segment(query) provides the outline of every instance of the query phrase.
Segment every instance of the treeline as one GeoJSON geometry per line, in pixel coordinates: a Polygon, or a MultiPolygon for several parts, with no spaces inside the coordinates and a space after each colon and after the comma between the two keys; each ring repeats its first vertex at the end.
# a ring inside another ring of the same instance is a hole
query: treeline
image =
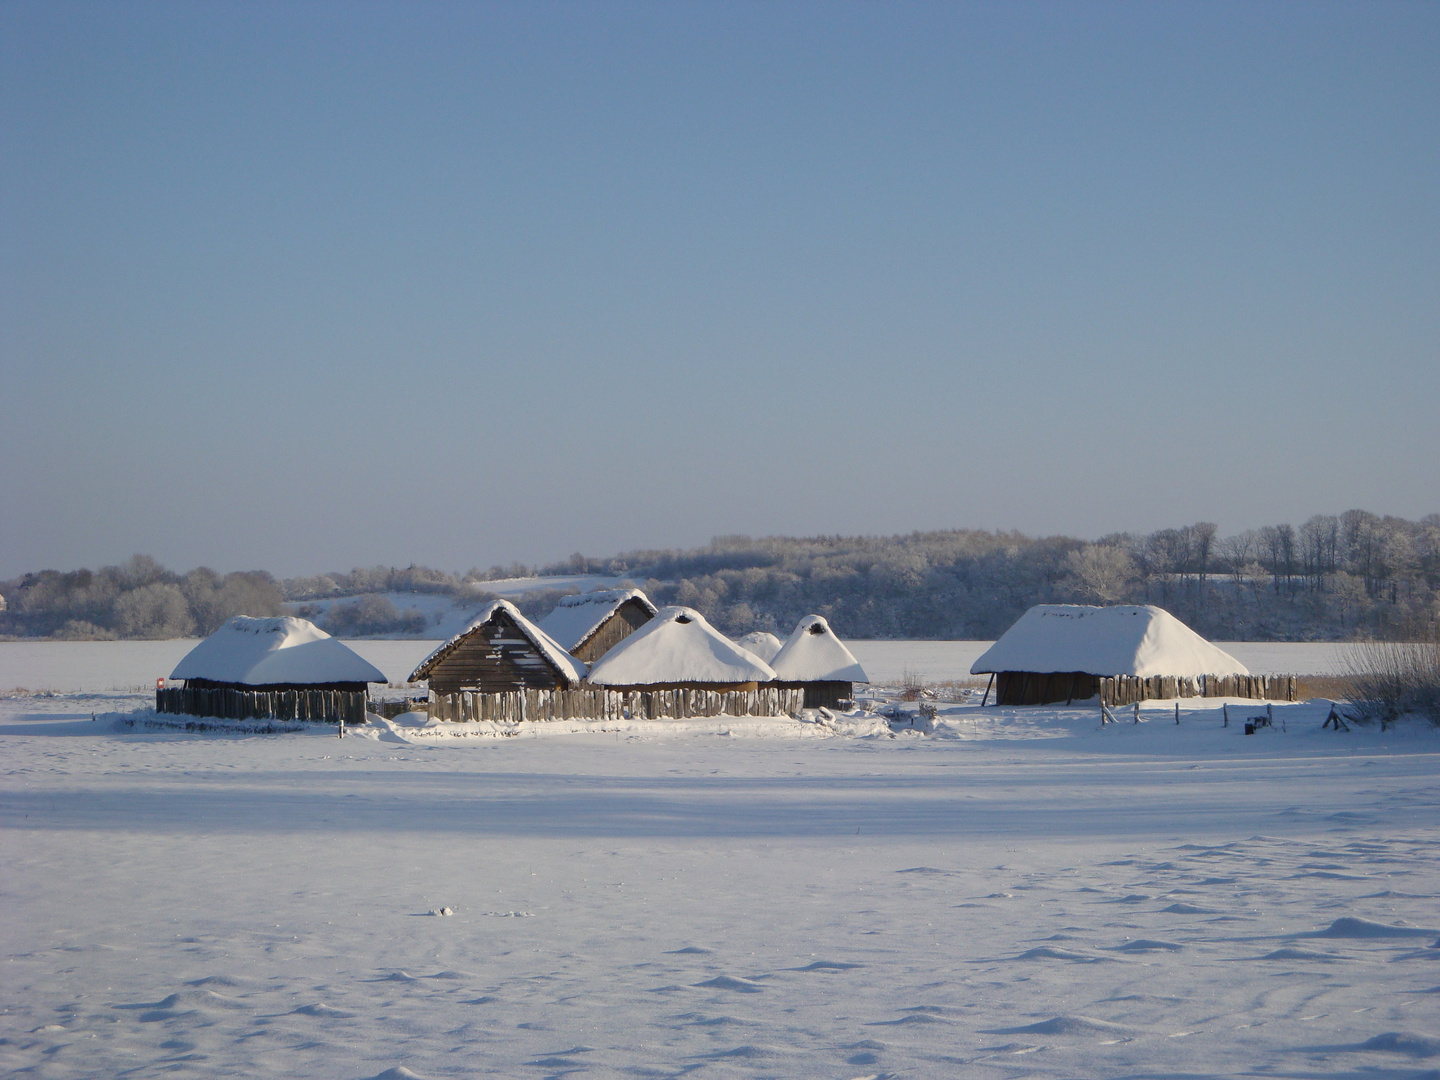
{"type": "MultiPolygon", "coordinates": [[[[281,581],[264,571],[243,571],[221,575],[204,566],[182,574],[170,571],[148,555],[136,555],[123,565],[70,571],[42,570],[0,584],[0,637],[69,640],[158,639],[209,635],[233,615],[270,616],[293,613],[311,619],[332,635],[346,637],[393,635],[422,636],[430,623],[416,608],[399,608],[382,593],[424,593],[448,596],[467,604],[489,598],[483,583],[496,577],[530,575],[534,568],[519,566],[457,574],[425,567],[367,567],[281,581]],[[319,599],[340,600],[327,606],[313,603],[319,599]]],[[[531,615],[538,603],[548,611],[563,593],[546,590],[520,606],[531,615]]]]}
{"type": "MultiPolygon", "coordinates": [[[[721,630],[736,635],[757,629],[786,634],[805,613],[822,613],[846,636],[864,638],[994,639],[1033,603],[1152,603],[1165,607],[1208,637],[1224,640],[1434,639],[1440,612],[1440,513],[1414,521],[1355,510],[1223,537],[1207,521],[1146,534],[1116,533],[1093,542],[1062,536],[1033,538],[1016,532],[957,530],[884,537],[723,537],[691,550],[639,550],[601,559],[578,554],[542,568],[515,564],[455,573],[419,566],[363,568],[280,581],[261,571],[223,575],[202,568],[177,576],[145,556],[97,571],[44,571],[0,584],[10,606],[0,613],[0,635],[73,638],[185,636],[210,633],[232,614],[277,615],[287,600],[336,635],[425,634],[426,618],[415,608],[399,610],[383,593],[430,593],[473,605],[489,596],[488,585],[499,578],[567,574],[605,575],[639,583],[658,602],[695,606],[721,630]]],[[[544,615],[562,592],[528,593],[519,604],[528,616],[544,615]]]]}
{"type": "Polygon", "coordinates": [[[786,633],[804,613],[823,613],[841,633],[860,638],[994,639],[1033,603],[1152,603],[1165,607],[1208,637],[1233,640],[1333,640],[1433,635],[1440,608],[1440,513],[1415,521],[1354,510],[1338,515],[1316,515],[1300,526],[1276,525],[1221,538],[1215,524],[1206,522],[1144,534],[1116,533],[1091,542],[1063,536],[1035,538],[1012,532],[961,530],[883,537],[751,538],[731,535],[694,550],[636,551],[601,560],[576,555],[541,572],[623,574],[643,582],[657,601],[696,607],[726,633],[739,634],[755,628],[786,633]]]}
{"type": "Polygon", "coordinates": [[[0,636],[72,640],[103,640],[119,638],[171,638],[210,634],[233,615],[274,615],[283,613],[282,587],[270,574],[260,571],[219,574],[203,566],[182,575],[170,572],[149,556],[136,555],[122,566],[107,566],[95,571],[84,569],[67,572],[43,570],[0,585],[6,608],[0,612],[0,636]]]}

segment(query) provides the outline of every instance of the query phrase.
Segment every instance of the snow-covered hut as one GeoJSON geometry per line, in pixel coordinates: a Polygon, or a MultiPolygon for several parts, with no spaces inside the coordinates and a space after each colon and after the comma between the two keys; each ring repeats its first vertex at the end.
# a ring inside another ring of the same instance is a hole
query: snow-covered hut
{"type": "Polygon", "coordinates": [[[1164,609],[1152,606],[1119,606],[1039,605],[1031,608],[971,666],[971,674],[994,674],[997,704],[1038,704],[1087,699],[1099,693],[1101,678],[1127,676],[1143,679],[1158,677],[1188,679],[1250,674],[1234,657],[1207,641],[1164,609]]]}
{"type": "Polygon", "coordinates": [[[586,664],[575,658],[508,601],[501,599],[491,602],[466,629],[433,651],[410,676],[410,681],[428,680],[431,693],[444,695],[465,692],[493,693],[533,689],[573,689],[585,677],[586,664]]]}
{"type": "Polygon", "coordinates": [[[783,645],[778,637],[771,633],[763,631],[753,631],[736,639],[736,643],[746,650],[752,653],[770,664],[783,645]]]}
{"type": "Polygon", "coordinates": [[[699,689],[715,691],[752,690],[775,679],[775,672],[767,663],[719,633],[693,608],[674,606],[661,608],[650,621],[614,647],[591,667],[587,681],[593,685],[622,690],[699,689]]]}
{"type": "Polygon", "coordinates": [[[192,649],[178,664],[169,677],[185,681],[186,688],[276,692],[315,690],[366,692],[368,682],[386,682],[385,675],[355,652],[308,621],[294,617],[255,618],[236,615],[192,649]]]}
{"type": "Polygon", "coordinates": [[[591,664],[654,617],[657,608],[640,589],[614,589],[563,597],[554,610],[538,623],[538,627],[572,655],[591,664]]]}
{"type": "Polygon", "coordinates": [[[869,682],[867,674],[851,652],[838,638],[822,616],[811,614],[801,619],[787,640],[771,661],[780,685],[804,688],[805,708],[835,707],[852,699],[854,682],[869,682]]]}

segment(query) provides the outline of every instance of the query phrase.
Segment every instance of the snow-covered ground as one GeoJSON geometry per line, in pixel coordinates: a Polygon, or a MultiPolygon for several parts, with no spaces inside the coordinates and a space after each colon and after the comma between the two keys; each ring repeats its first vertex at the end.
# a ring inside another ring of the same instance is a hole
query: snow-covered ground
{"type": "MultiPolygon", "coordinates": [[[[168,675],[197,642],[194,638],[166,641],[72,642],[0,642],[0,692],[17,688],[39,691],[135,690],[154,686],[155,678],[168,675]]],[[[993,643],[982,641],[868,641],[847,639],[846,644],[875,682],[899,683],[908,671],[931,683],[969,679],[970,665],[993,643]]],[[[1338,671],[1346,645],[1329,643],[1239,643],[1219,643],[1255,673],[1276,674],[1331,674],[1338,671]]],[[[381,640],[365,639],[346,643],[395,682],[402,682],[442,640],[381,640]]]]}
{"type": "Polygon", "coordinates": [[[1238,721],[1258,705],[1235,702],[1229,729],[1216,709],[1147,708],[1147,723],[1100,727],[1094,709],[940,706],[936,720],[804,724],[788,720],[594,725],[587,733],[437,734],[405,719],[339,740],[329,731],[250,736],[133,729],[91,715],[142,708],[147,696],[107,691],[115,670],[75,674],[86,694],[0,697],[1,1074],[33,1077],[183,1076],[978,1077],[1433,1077],[1440,1058],[1440,734],[1427,726],[1324,732],[1321,704],[1276,705],[1277,729],[1245,737],[1238,721]]]}

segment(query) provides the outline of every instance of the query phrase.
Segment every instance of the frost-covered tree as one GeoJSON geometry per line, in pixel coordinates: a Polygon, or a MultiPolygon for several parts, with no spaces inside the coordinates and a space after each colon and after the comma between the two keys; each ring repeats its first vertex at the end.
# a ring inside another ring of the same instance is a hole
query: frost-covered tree
{"type": "Polygon", "coordinates": [[[127,591],[117,599],[114,606],[116,627],[122,637],[160,639],[186,637],[194,634],[195,622],[181,588],[173,583],[158,582],[127,591]]]}
{"type": "Polygon", "coordinates": [[[1092,544],[1070,552],[1065,557],[1065,569],[1072,591],[1076,598],[1089,602],[1114,603],[1126,598],[1137,575],[1135,561],[1124,548],[1092,544]]]}

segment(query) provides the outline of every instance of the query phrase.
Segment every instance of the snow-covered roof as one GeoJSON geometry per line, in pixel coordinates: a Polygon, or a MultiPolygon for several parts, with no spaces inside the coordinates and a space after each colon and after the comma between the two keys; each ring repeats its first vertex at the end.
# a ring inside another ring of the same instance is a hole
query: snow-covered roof
{"type": "Polygon", "coordinates": [[[457,647],[461,641],[502,611],[510,617],[521,632],[549,662],[568,678],[572,684],[580,682],[586,674],[586,664],[571,655],[552,638],[528,619],[508,600],[496,599],[483,608],[464,630],[441,645],[425,658],[410,676],[412,682],[427,678],[431,669],[457,647]]]}
{"type": "Polygon", "coordinates": [[[840,681],[845,682],[869,682],[868,677],[854,656],[836,636],[822,616],[812,614],[804,616],[771,662],[779,680],[790,682],[840,681]]]}
{"type": "Polygon", "coordinates": [[[1182,676],[1249,674],[1248,670],[1225,651],[1208,642],[1164,609],[1152,606],[1093,607],[1074,605],[1039,605],[1031,608],[971,666],[972,675],[1017,670],[1042,673],[1083,672],[1098,676],[1126,675],[1146,678],[1159,675],[1182,676]]]}
{"type": "Polygon", "coordinates": [[[738,645],[770,664],[781,648],[783,643],[774,634],[763,631],[752,631],[735,640],[738,645]]]}
{"type": "Polygon", "coordinates": [[[255,618],[236,615],[191,650],[174,669],[171,679],[199,679],[256,686],[282,684],[321,685],[337,683],[386,682],[385,675],[355,652],[308,621],[294,617],[255,618]]]}
{"type": "Polygon", "coordinates": [[[660,609],[654,618],[608,651],[590,670],[589,682],[596,685],[627,686],[685,683],[706,683],[727,684],[773,681],[775,671],[756,655],[742,648],[718,632],[695,610],[687,607],[671,606],[660,609]]]}
{"type": "Polygon", "coordinates": [[[640,589],[604,590],[563,597],[554,609],[538,623],[538,627],[569,652],[581,646],[617,608],[628,601],[637,599],[652,617],[658,609],[640,589]]]}

